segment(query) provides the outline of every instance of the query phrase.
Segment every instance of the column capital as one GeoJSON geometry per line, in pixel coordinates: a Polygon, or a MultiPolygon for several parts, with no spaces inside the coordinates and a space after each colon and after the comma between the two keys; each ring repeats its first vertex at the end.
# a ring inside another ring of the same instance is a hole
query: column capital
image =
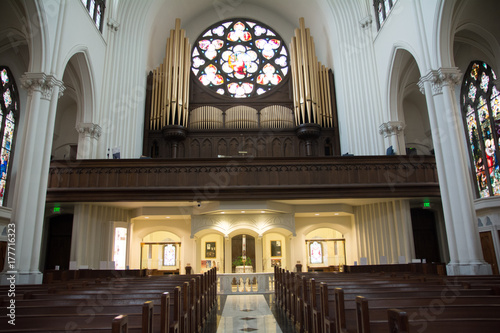
{"type": "Polygon", "coordinates": [[[390,121],[385,123],[384,123],[379,126],[379,133],[385,137],[386,137],[399,134],[401,132],[405,129],[405,123],[401,121],[390,121]]]}
{"type": "Polygon", "coordinates": [[[59,94],[58,99],[62,96],[65,89],[64,83],[53,75],[48,75],[44,73],[39,73],[27,72],[21,76],[21,85],[24,89],[28,90],[28,94],[31,95],[35,90],[41,93],[43,99],[50,100],[52,97],[54,87],[59,87],[59,94]]]}
{"type": "Polygon", "coordinates": [[[418,85],[422,94],[425,94],[425,90],[424,86],[425,82],[430,82],[432,87],[432,91],[433,95],[441,94],[443,86],[448,86],[452,87],[460,83],[461,81],[462,74],[458,68],[454,67],[450,68],[440,68],[437,70],[431,70],[425,75],[420,78],[418,85]]]}
{"type": "Polygon", "coordinates": [[[102,133],[102,129],[99,125],[92,123],[78,123],[76,127],[76,129],[80,134],[84,134],[84,135],[98,140],[102,133]]]}

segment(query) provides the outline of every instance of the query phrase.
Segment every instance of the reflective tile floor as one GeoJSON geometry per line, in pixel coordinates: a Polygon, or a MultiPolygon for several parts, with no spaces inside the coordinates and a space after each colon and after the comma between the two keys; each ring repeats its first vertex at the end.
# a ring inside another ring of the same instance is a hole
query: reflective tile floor
{"type": "Polygon", "coordinates": [[[230,295],[226,296],[218,295],[218,302],[217,311],[213,311],[209,321],[204,329],[204,333],[243,332],[248,332],[285,333],[294,331],[290,323],[281,313],[275,306],[273,294],[259,295],[230,295]]]}

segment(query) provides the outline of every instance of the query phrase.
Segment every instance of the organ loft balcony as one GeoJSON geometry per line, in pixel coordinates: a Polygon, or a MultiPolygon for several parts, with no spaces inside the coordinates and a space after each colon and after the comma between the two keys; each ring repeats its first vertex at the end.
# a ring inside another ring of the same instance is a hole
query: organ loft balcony
{"type": "Polygon", "coordinates": [[[341,156],[319,157],[262,157],[240,156],[214,158],[140,159],[120,159],[55,161],[51,162],[48,181],[47,202],[84,202],[191,200],[195,201],[204,198],[212,200],[288,199],[339,198],[365,198],[440,197],[435,158],[431,156],[415,155],[393,155],[391,156],[341,156]]]}

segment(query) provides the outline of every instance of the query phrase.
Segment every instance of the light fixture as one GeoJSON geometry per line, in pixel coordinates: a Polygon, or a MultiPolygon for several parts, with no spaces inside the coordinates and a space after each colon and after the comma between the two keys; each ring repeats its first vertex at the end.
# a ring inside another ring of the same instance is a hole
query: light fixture
{"type": "Polygon", "coordinates": [[[336,215],[336,216],[340,214],[338,213],[333,214],[336,215]]]}
{"type": "Polygon", "coordinates": [[[149,216],[146,216],[145,219],[149,219],[149,216]]]}
{"type": "Polygon", "coordinates": [[[245,213],[245,211],[241,211],[241,213],[245,213]]]}
{"type": "Polygon", "coordinates": [[[225,214],[225,212],[221,212],[221,214],[225,214]]]}
{"type": "Polygon", "coordinates": [[[171,217],[169,216],[165,217],[165,218],[169,219],[171,217]]]}
{"type": "Polygon", "coordinates": [[[265,213],[265,211],[261,211],[261,213],[265,213]]]}
{"type": "Polygon", "coordinates": [[[321,215],[319,213],[315,213],[316,217],[317,216],[321,215]]]}

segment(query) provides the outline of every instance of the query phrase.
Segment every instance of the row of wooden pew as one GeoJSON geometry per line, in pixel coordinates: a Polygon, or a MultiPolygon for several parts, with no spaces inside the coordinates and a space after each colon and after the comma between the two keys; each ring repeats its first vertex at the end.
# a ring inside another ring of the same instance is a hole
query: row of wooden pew
{"type": "MultiPolygon", "coordinates": [[[[186,275],[174,275],[141,277],[125,277],[118,274],[113,278],[89,280],[73,280],[69,283],[62,282],[49,284],[16,286],[15,307],[15,326],[7,324],[0,326],[0,332],[111,332],[115,333],[134,332],[188,333],[200,332],[216,302],[217,284],[216,270],[212,269],[204,274],[186,275]]],[[[0,287],[2,298],[1,308],[6,308],[11,300],[6,297],[7,293],[6,286],[0,287]]]]}
{"type": "Polygon", "coordinates": [[[393,333],[454,332],[500,332],[500,276],[459,276],[453,277],[433,275],[426,275],[369,273],[355,274],[331,273],[297,273],[286,271],[280,268],[275,268],[275,283],[276,303],[293,323],[297,332],[318,333],[344,333],[349,332],[368,333],[389,332],[393,333]]]}

